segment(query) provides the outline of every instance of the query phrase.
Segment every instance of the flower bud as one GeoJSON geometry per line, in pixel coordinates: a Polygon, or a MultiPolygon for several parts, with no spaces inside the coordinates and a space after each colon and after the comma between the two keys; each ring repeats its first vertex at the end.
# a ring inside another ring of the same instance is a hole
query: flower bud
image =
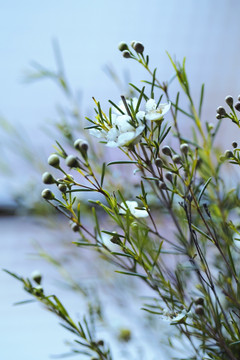
{"type": "Polygon", "coordinates": [[[40,285],[42,278],[42,277],[41,273],[37,270],[36,270],[32,272],[31,277],[36,283],[40,285]]]}
{"type": "Polygon", "coordinates": [[[196,305],[203,305],[204,303],[204,298],[200,297],[196,299],[195,302],[196,305]]]}
{"type": "Polygon", "coordinates": [[[213,130],[214,128],[214,124],[212,123],[208,123],[208,126],[209,130],[213,130]]]}
{"type": "Polygon", "coordinates": [[[230,108],[234,107],[233,106],[233,97],[229,95],[227,97],[226,95],[225,101],[230,108]]]}
{"type": "Polygon", "coordinates": [[[222,117],[220,114],[216,114],[216,118],[219,120],[223,118],[222,117]]]}
{"type": "Polygon", "coordinates": [[[98,346],[104,346],[104,341],[103,340],[99,340],[97,343],[98,346]]]}
{"type": "Polygon", "coordinates": [[[219,156],[219,160],[220,162],[224,162],[226,159],[224,155],[220,155],[222,156],[219,156]]]}
{"type": "Polygon", "coordinates": [[[65,175],[63,179],[66,181],[71,182],[75,181],[74,180],[73,176],[70,174],[66,174],[68,175],[65,175]]]}
{"type": "Polygon", "coordinates": [[[53,193],[52,194],[51,190],[47,189],[44,189],[41,194],[42,197],[46,200],[53,200],[55,197],[53,193]]]}
{"type": "Polygon", "coordinates": [[[130,58],[131,56],[130,52],[128,50],[124,50],[122,53],[123,57],[126,58],[130,58]]]}
{"type": "Polygon", "coordinates": [[[216,111],[219,115],[224,116],[226,115],[226,110],[223,108],[225,107],[219,106],[216,111]]]}
{"type": "Polygon", "coordinates": [[[180,164],[182,161],[181,157],[179,155],[175,154],[172,158],[173,162],[176,164],[180,164]]]}
{"type": "Polygon", "coordinates": [[[116,235],[115,235],[111,238],[110,239],[110,240],[112,243],[120,245],[121,243],[120,239],[117,233],[116,235]]]}
{"type": "Polygon", "coordinates": [[[71,228],[74,232],[78,232],[79,230],[79,225],[74,222],[71,224],[71,228]]]}
{"type": "Polygon", "coordinates": [[[128,50],[128,45],[124,42],[120,42],[118,46],[118,48],[121,52],[125,50],[128,50]]]}
{"type": "Polygon", "coordinates": [[[235,140],[233,143],[232,141],[232,146],[233,148],[237,148],[238,146],[238,144],[235,140]]]}
{"type": "Polygon", "coordinates": [[[171,172],[167,172],[165,175],[165,177],[168,181],[172,183],[173,179],[173,173],[171,172]]]}
{"type": "Polygon", "coordinates": [[[87,141],[81,139],[77,139],[74,143],[74,147],[81,152],[81,153],[84,159],[85,157],[86,159],[88,148],[89,146],[87,141]]]}
{"type": "Polygon", "coordinates": [[[144,47],[142,43],[138,42],[134,42],[133,46],[134,50],[138,53],[141,53],[142,54],[144,50],[144,47]]]}
{"type": "Polygon", "coordinates": [[[197,307],[196,305],[195,312],[196,314],[200,316],[202,316],[204,314],[204,310],[203,306],[199,305],[197,307]]]}
{"type": "Polygon", "coordinates": [[[74,147],[78,150],[82,151],[87,152],[88,148],[88,142],[84,140],[80,139],[77,139],[74,143],[74,147]]]}
{"type": "Polygon", "coordinates": [[[232,151],[230,150],[226,150],[224,154],[225,156],[225,158],[230,158],[234,156],[232,151]]]}
{"type": "Polygon", "coordinates": [[[156,166],[161,168],[163,166],[163,162],[161,158],[156,158],[155,163],[156,166]]]}
{"type": "Polygon", "coordinates": [[[131,41],[130,45],[131,45],[133,49],[136,42],[137,44],[137,41],[133,40],[134,41],[131,41]]]}
{"type": "Polygon", "coordinates": [[[78,167],[79,166],[78,161],[76,157],[72,155],[70,155],[66,158],[65,162],[66,160],[66,165],[70,167],[70,168],[74,167],[78,167]]]}
{"type": "Polygon", "coordinates": [[[189,147],[188,144],[184,143],[180,145],[180,149],[183,154],[187,155],[188,151],[189,151],[189,147]]]}
{"type": "Polygon", "coordinates": [[[172,152],[169,146],[164,146],[162,149],[163,154],[167,155],[168,156],[172,156],[172,152]]]}
{"type": "Polygon", "coordinates": [[[52,175],[48,172],[45,172],[42,176],[42,180],[44,184],[52,184],[56,182],[56,181],[52,175]]]}
{"type": "Polygon", "coordinates": [[[35,295],[41,297],[43,294],[43,289],[41,285],[39,285],[35,287],[33,291],[35,295]]]}
{"type": "Polygon", "coordinates": [[[166,185],[163,181],[159,181],[159,188],[162,190],[167,190],[167,186],[166,185]]]}
{"type": "Polygon", "coordinates": [[[238,97],[238,101],[240,101],[240,94],[238,97]]]}
{"type": "Polygon", "coordinates": [[[234,106],[237,111],[240,111],[240,102],[237,102],[234,106]]]}
{"type": "Polygon", "coordinates": [[[59,190],[64,193],[67,191],[67,186],[64,184],[59,184],[58,187],[59,190]]]}
{"type": "Polygon", "coordinates": [[[48,163],[49,165],[54,167],[57,168],[58,168],[60,163],[60,159],[58,155],[54,154],[50,155],[48,159],[48,163]]]}

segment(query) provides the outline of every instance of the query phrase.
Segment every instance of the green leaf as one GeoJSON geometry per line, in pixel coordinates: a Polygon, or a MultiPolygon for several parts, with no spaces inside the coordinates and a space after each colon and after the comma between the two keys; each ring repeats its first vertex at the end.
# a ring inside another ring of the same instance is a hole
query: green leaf
{"type": "Polygon", "coordinates": [[[106,167],[106,163],[104,162],[102,166],[101,181],[100,182],[101,188],[103,185],[103,184],[105,173],[106,167]]]}
{"type": "Polygon", "coordinates": [[[204,86],[206,85],[202,84],[201,90],[200,101],[199,106],[198,113],[199,119],[201,116],[202,108],[204,93],[204,86]]]}
{"type": "Polygon", "coordinates": [[[126,275],[134,276],[146,279],[148,279],[148,277],[144,275],[137,273],[132,272],[128,272],[120,271],[117,270],[114,272],[126,275]]]}
{"type": "Polygon", "coordinates": [[[149,100],[148,99],[148,97],[143,93],[142,92],[142,90],[141,90],[136,86],[134,84],[130,83],[129,85],[135,89],[135,90],[141,94],[141,92],[143,97],[144,97],[145,101],[149,100]]]}
{"type": "Polygon", "coordinates": [[[203,187],[198,197],[198,203],[200,203],[202,197],[207,187],[211,181],[212,179],[212,177],[210,177],[206,182],[203,187]]]}
{"type": "Polygon", "coordinates": [[[126,160],[128,161],[113,161],[108,163],[107,166],[118,164],[138,164],[138,161],[132,161],[126,160]]]}

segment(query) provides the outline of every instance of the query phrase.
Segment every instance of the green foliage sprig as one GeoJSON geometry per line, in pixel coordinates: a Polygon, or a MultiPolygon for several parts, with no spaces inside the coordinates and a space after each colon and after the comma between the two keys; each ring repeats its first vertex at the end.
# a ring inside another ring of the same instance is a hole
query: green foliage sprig
{"type": "MultiPolygon", "coordinates": [[[[94,99],[95,107],[95,119],[88,118],[90,125],[86,130],[99,139],[107,148],[118,148],[125,158],[117,159],[119,152],[115,152],[116,160],[102,163],[99,174],[92,164],[91,147],[80,139],[75,141],[76,154],[69,154],[59,143],[55,153],[49,157],[48,163],[62,174],[58,180],[48,173],[43,175],[43,182],[57,187],[60,192],[57,196],[48,188],[42,192],[42,197],[71,221],[73,231],[78,232],[77,248],[88,247],[104,255],[104,259],[114,264],[118,273],[139,278],[151,289],[152,295],[142,308],[151,315],[166,319],[177,328],[180,337],[187,340],[192,348],[192,353],[183,359],[193,359],[238,360],[240,351],[240,323],[239,248],[234,236],[239,235],[239,224],[236,220],[239,204],[238,186],[229,190],[224,182],[226,161],[240,165],[238,143],[220,157],[222,151],[213,145],[223,118],[229,118],[239,127],[239,121],[230,96],[225,99],[231,110],[229,115],[222,106],[217,109],[217,126],[201,121],[204,92],[204,84],[201,88],[199,101],[196,105],[192,95],[186,71],[185,58],[182,63],[175,62],[168,54],[183,94],[189,103],[189,110],[183,109],[180,104],[180,90],[172,100],[169,94],[170,81],[160,81],[157,77],[157,68],[152,70],[149,65],[149,56],[145,56],[143,44],[133,41],[130,46],[121,42],[119,48],[124,58],[134,60],[146,69],[150,79],[145,80],[142,88],[130,84],[138,96],[130,98],[122,96],[119,105],[110,100],[111,106],[107,112],[103,110],[100,103],[94,99]],[[131,199],[126,197],[127,189],[114,187],[104,180],[116,166],[133,169],[138,179],[137,194],[133,194],[131,199]],[[84,192],[95,193],[100,197],[91,200],[93,228],[86,227],[81,209],[81,201],[78,196],[84,192]],[[191,121],[192,137],[187,139],[180,128],[178,120],[183,118],[191,121]],[[165,117],[172,116],[172,125],[167,124],[165,117]],[[110,244],[105,244],[104,235],[110,236],[110,244]],[[111,243],[117,246],[118,250],[112,250],[111,243]],[[108,230],[104,229],[108,218],[108,230]],[[171,146],[166,143],[171,137],[171,146]],[[166,103],[161,102],[165,97],[166,103]]],[[[17,277],[28,291],[65,321],[68,329],[85,340],[78,343],[95,351],[98,359],[110,359],[110,352],[94,345],[88,331],[86,336],[81,325],[75,325],[57,298],[45,297],[44,293],[37,294],[29,281],[17,277]]],[[[239,102],[234,106],[238,112],[240,107],[239,102]]]]}

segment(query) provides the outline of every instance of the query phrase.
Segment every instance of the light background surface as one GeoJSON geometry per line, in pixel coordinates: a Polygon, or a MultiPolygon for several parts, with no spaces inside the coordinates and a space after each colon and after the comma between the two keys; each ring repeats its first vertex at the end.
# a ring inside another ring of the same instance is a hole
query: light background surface
{"type": "MultiPolygon", "coordinates": [[[[82,112],[91,113],[92,96],[103,102],[110,98],[117,102],[119,98],[119,91],[103,71],[105,64],[111,64],[121,76],[127,69],[131,79],[138,81],[145,77],[145,73],[130,60],[123,59],[116,47],[120,41],[140,40],[145,44],[146,50],[151,56],[151,65],[159,67],[159,75],[163,80],[169,78],[173,73],[165,52],[166,51],[180,59],[187,56],[187,68],[194,96],[198,98],[201,83],[206,82],[204,119],[215,123],[215,108],[222,104],[226,95],[231,94],[236,98],[240,92],[239,59],[239,17],[240,3],[236,0],[204,0],[200,1],[188,0],[151,0],[147,1],[131,0],[118,2],[109,0],[93,1],[76,0],[6,1],[0,0],[0,113],[17,126],[21,123],[27,128],[33,141],[38,145],[46,147],[46,152],[51,151],[52,142],[41,134],[39,127],[56,116],[55,105],[63,100],[61,94],[51,82],[41,82],[30,85],[22,83],[23,75],[32,59],[49,68],[55,68],[51,42],[54,38],[58,40],[63,56],[67,75],[73,87],[82,90],[82,112]]],[[[11,303],[22,299],[25,294],[20,294],[14,281],[1,273],[1,294],[0,357],[5,360],[39,360],[47,359],[49,354],[54,352],[55,340],[57,349],[60,342],[58,335],[64,337],[62,330],[57,330],[54,321],[36,307],[20,309],[11,307],[11,303]],[[46,320],[48,333],[44,330],[46,320]]],[[[27,265],[23,240],[21,253],[16,251],[19,238],[12,230],[20,231],[15,222],[10,223],[1,221],[1,242],[9,241],[7,251],[1,244],[0,261],[1,266],[27,272],[31,266],[27,265]]],[[[0,179],[1,187],[0,195],[1,201],[8,197],[9,187],[4,179],[0,179]]],[[[17,175],[15,182],[21,184],[21,179],[29,175],[23,172],[18,163],[13,163],[17,175]]],[[[27,242],[31,240],[33,228],[30,224],[29,231],[25,238],[27,242]]],[[[220,142],[228,143],[228,134],[221,134],[220,142]]]]}

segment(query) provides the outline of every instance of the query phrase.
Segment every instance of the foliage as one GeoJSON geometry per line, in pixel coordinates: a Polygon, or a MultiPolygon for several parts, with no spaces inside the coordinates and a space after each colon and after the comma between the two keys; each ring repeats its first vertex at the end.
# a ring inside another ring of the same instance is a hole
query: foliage
{"type": "MultiPolygon", "coordinates": [[[[192,353],[182,357],[180,353],[177,359],[193,359],[238,360],[240,351],[240,304],[239,267],[238,260],[240,251],[238,246],[239,226],[238,218],[239,198],[238,185],[230,190],[226,184],[226,163],[240,165],[239,145],[234,141],[232,150],[227,150],[223,156],[214,144],[223,118],[230,119],[239,127],[239,120],[236,111],[240,110],[239,101],[234,107],[232,97],[227,97],[226,102],[230,109],[229,115],[222,106],[217,109],[218,124],[203,123],[201,119],[204,91],[202,85],[199,103],[194,102],[186,73],[185,58],[181,64],[175,61],[168,55],[175,72],[175,79],[180,83],[180,91],[172,98],[168,92],[172,81],[160,81],[157,77],[157,69],[152,70],[149,66],[149,57],[145,56],[143,44],[133,41],[131,47],[124,43],[119,44],[119,48],[125,58],[132,59],[144,67],[150,76],[142,88],[130,83],[138,97],[127,98],[122,95],[119,105],[110,101],[111,106],[107,111],[103,110],[100,103],[95,99],[95,119],[90,119],[86,131],[102,140],[104,149],[117,148],[114,153],[115,160],[95,166],[94,157],[101,161],[96,153],[92,153],[94,146],[80,139],[74,141],[75,153],[71,153],[57,142],[56,152],[49,157],[48,163],[62,174],[58,180],[48,172],[43,175],[43,182],[57,187],[57,192],[46,188],[42,193],[43,198],[71,221],[73,231],[79,234],[75,245],[80,250],[85,247],[104,255],[104,260],[111,262],[120,275],[140,278],[152,291],[142,309],[158,319],[163,318],[176,328],[182,342],[188,341],[192,348],[192,353]],[[128,184],[116,185],[109,179],[116,166],[121,167],[121,172],[133,170],[138,183],[135,191],[129,196],[128,184]],[[98,195],[89,201],[94,226],[87,225],[79,196],[85,192],[98,195]],[[192,137],[186,138],[179,125],[182,120],[191,121],[192,137]],[[187,98],[189,106],[188,110],[181,108],[180,95],[187,98]],[[171,114],[172,126],[164,118],[171,114]],[[103,239],[106,235],[111,239],[107,244],[103,239]],[[108,226],[106,230],[106,217],[108,226]]],[[[33,285],[30,280],[15,275],[27,291],[63,320],[64,326],[73,333],[80,350],[87,348],[86,356],[92,356],[92,351],[97,359],[111,359],[110,350],[92,337],[87,320],[77,324],[69,316],[68,312],[56,296],[46,296],[42,288],[33,285]]],[[[169,339],[169,345],[173,347],[174,332],[169,339]]]]}

